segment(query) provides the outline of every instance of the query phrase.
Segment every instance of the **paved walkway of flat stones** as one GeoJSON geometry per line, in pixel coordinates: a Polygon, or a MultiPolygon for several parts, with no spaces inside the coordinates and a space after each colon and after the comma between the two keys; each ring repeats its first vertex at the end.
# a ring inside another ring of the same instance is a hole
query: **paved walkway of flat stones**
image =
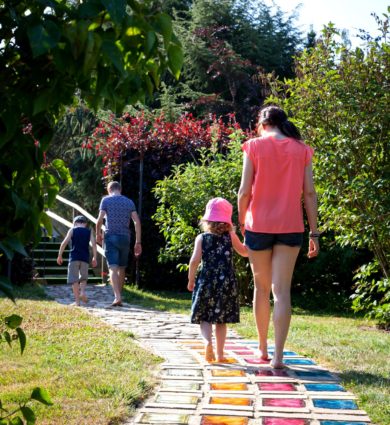
{"type": "MultiPolygon", "coordinates": [[[[354,395],[348,392],[339,384],[339,378],[310,359],[291,351],[285,350],[285,362],[289,367],[281,371],[269,368],[269,362],[259,360],[256,341],[242,339],[229,329],[226,351],[229,363],[205,363],[203,359],[203,349],[198,326],[190,324],[188,316],[157,311],[126,303],[120,308],[109,308],[113,292],[108,285],[88,285],[87,292],[89,300],[84,309],[114,327],[134,333],[141,345],[165,359],[159,370],[160,383],[151,399],[146,402],[126,424],[213,425],[362,425],[369,424],[370,420],[366,413],[358,408],[354,395]]],[[[70,305],[73,301],[70,286],[46,286],[46,292],[58,302],[70,305]]]]}

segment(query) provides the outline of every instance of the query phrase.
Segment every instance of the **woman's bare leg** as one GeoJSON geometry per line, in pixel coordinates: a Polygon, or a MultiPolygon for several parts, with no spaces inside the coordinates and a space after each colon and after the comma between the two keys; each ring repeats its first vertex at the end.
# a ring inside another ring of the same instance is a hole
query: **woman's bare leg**
{"type": "Polygon", "coordinates": [[[292,247],[285,245],[275,245],[273,248],[272,263],[272,289],[274,301],[273,319],[275,338],[275,348],[273,357],[271,364],[274,368],[279,368],[283,367],[283,352],[289,329],[291,318],[291,282],[296,260],[301,247],[292,247]]]}
{"type": "Polygon", "coordinates": [[[272,250],[268,250],[254,251],[249,249],[249,258],[254,280],[254,288],[253,311],[258,334],[260,355],[262,359],[268,359],[268,346],[267,342],[270,317],[270,297],[272,278],[272,250]]]}
{"type": "Polygon", "coordinates": [[[200,328],[203,340],[204,340],[205,348],[205,360],[208,362],[214,361],[215,357],[213,349],[212,338],[212,324],[208,322],[202,321],[200,324],[200,328]]]}

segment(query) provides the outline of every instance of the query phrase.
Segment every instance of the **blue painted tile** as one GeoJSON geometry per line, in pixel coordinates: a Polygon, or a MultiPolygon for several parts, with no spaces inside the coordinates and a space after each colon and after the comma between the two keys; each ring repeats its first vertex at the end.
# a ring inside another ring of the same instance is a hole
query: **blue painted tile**
{"type": "Polygon", "coordinates": [[[309,359],[302,358],[298,358],[296,359],[283,359],[283,363],[293,365],[314,365],[316,364],[313,360],[309,359]]]}
{"type": "Polygon", "coordinates": [[[365,422],[359,422],[341,421],[320,421],[320,424],[323,425],[369,425],[365,422]]]}
{"type": "MultiPolygon", "coordinates": [[[[297,356],[299,355],[295,352],[291,351],[283,351],[283,355],[286,356],[297,356]]],[[[268,350],[270,355],[273,355],[274,351],[274,350],[269,349],[271,350],[268,350]]]]}
{"type": "Polygon", "coordinates": [[[349,409],[353,410],[358,408],[356,404],[353,400],[342,400],[320,399],[314,399],[313,402],[314,406],[318,408],[337,409],[349,409]]]}
{"type": "Polygon", "coordinates": [[[320,371],[316,370],[317,371],[297,371],[295,372],[299,377],[304,378],[313,378],[330,379],[334,379],[332,375],[328,372],[324,371],[320,371]]]}
{"type": "Polygon", "coordinates": [[[304,385],[308,391],[345,391],[345,390],[341,385],[335,384],[329,384],[315,383],[313,384],[304,384],[304,385]]]}

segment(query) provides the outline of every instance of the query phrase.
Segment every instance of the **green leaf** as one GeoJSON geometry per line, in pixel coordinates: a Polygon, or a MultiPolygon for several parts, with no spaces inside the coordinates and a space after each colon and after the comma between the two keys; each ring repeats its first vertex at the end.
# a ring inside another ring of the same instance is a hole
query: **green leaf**
{"type": "Polygon", "coordinates": [[[172,23],[171,19],[168,14],[163,13],[159,13],[156,17],[155,25],[154,26],[157,32],[161,33],[163,35],[164,41],[166,47],[168,46],[172,36],[172,23]]]}
{"type": "Polygon", "coordinates": [[[5,254],[8,260],[12,260],[13,256],[14,256],[14,252],[6,243],[0,242],[0,251],[2,250],[5,254]]]}
{"type": "Polygon", "coordinates": [[[49,90],[44,90],[39,96],[34,99],[33,106],[33,115],[35,115],[43,111],[44,111],[48,110],[51,103],[51,98],[52,94],[49,90]]]}
{"type": "Polygon", "coordinates": [[[36,400],[46,405],[53,405],[53,403],[48,393],[45,389],[38,387],[37,387],[32,391],[31,398],[32,399],[36,400]]]}
{"type": "Polygon", "coordinates": [[[13,418],[7,423],[10,425],[24,425],[23,422],[23,420],[18,416],[13,418]]]}
{"type": "Polygon", "coordinates": [[[24,332],[21,328],[18,327],[16,330],[16,331],[18,335],[20,344],[21,353],[22,355],[26,346],[26,340],[27,342],[26,336],[24,332]]]}
{"type": "Polygon", "coordinates": [[[2,292],[10,299],[15,303],[15,299],[13,294],[12,287],[10,280],[4,276],[0,276],[0,292],[2,292]]]}
{"type": "Polygon", "coordinates": [[[27,425],[31,425],[35,424],[36,420],[36,417],[32,409],[26,406],[24,406],[20,408],[21,411],[25,420],[27,421],[27,425]]]}
{"type": "Polygon", "coordinates": [[[3,246],[6,245],[7,247],[12,249],[12,250],[17,252],[25,256],[28,256],[27,251],[26,253],[25,248],[21,242],[18,238],[14,236],[12,236],[5,238],[2,242],[3,246]]]}
{"type": "Polygon", "coordinates": [[[10,333],[8,331],[4,331],[3,334],[3,336],[6,341],[11,348],[11,339],[12,341],[10,333]]]}
{"type": "Polygon", "coordinates": [[[124,0],[102,0],[102,4],[104,5],[108,12],[111,18],[116,24],[120,24],[123,20],[126,15],[126,1],[124,0]]]}
{"type": "Polygon", "coordinates": [[[116,43],[110,40],[104,40],[102,44],[102,51],[107,55],[110,60],[120,72],[123,76],[125,75],[125,71],[123,63],[123,56],[121,51],[116,43]]]}
{"type": "Polygon", "coordinates": [[[148,31],[146,35],[145,42],[145,55],[148,56],[149,54],[153,49],[156,43],[157,39],[156,34],[152,31],[148,31]]]}
{"type": "Polygon", "coordinates": [[[184,55],[183,57],[183,52],[180,46],[172,44],[171,44],[168,50],[168,61],[169,67],[172,73],[175,77],[177,79],[179,78],[182,65],[183,65],[184,55]]]}
{"type": "Polygon", "coordinates": [[[50,217],[43,211],[40,215],[40,224],[47,230],[48,234],[48,235],[52,235],[52,221],[50,217]]]}
{"type": "Polygon", "coordinates": [[[66,165],[64,161],[61,159],[54,159],[51,163],[51,164],[57,171],[62,179],[66,181],[66,183],[70,184],[72,183],[72,179],[69,170],[66,165]]]}
{"type": "Polygon", "coordinates": [[[57,42],[49,33],[45,27],[40,24],[35,26],[34,26],[27,29],[27,32],[34,58],[41,55],[45,53],[52,48],[56,46],[57,42]]]}
{"type": "Polygon", "coordinates": [[[12,329],[15,329],[20,326],[23,320],[23,318],[22,317],[15,314],[13,314],[13,315],[5,317],[5,319],[4,320],[7,326],[12,329]]]}

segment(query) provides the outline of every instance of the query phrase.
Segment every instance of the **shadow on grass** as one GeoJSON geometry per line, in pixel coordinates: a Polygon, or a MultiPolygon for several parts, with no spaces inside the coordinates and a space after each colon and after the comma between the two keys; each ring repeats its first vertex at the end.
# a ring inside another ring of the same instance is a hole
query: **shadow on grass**
{"type": "MultiPolygon", "coordinates": [[[[45,292],[43,285],[30,283],[22,286],[13,286],[13,293],[17,301],[18,299],[39,300],[51,300],[52,298],[48,296],[45,292]]],[[[0,292],[0,299],[6,299],[5,295],[0,292]]]]}
{"type": "Polygon", "coordinates": [[[382,375],[378,374],[374,374],[366,372],[355,370],[346,370],[337,374],[346,384],[361,385],[367,387],[371,387],[376,388],[381,387],[386,388],[390,388],[390,379],[382,375]]]}
{"type": "Polygon", "coordinates": [[[146,307],[158,310],[179,312],[184,313],[188,313],[191,307],[191,293],[187,292],[157,291],[149,292],[151,291],[144,291],[133,286],[124,286],[123,297],[125,301],[131,304],[137,304],[146,307]]]}

